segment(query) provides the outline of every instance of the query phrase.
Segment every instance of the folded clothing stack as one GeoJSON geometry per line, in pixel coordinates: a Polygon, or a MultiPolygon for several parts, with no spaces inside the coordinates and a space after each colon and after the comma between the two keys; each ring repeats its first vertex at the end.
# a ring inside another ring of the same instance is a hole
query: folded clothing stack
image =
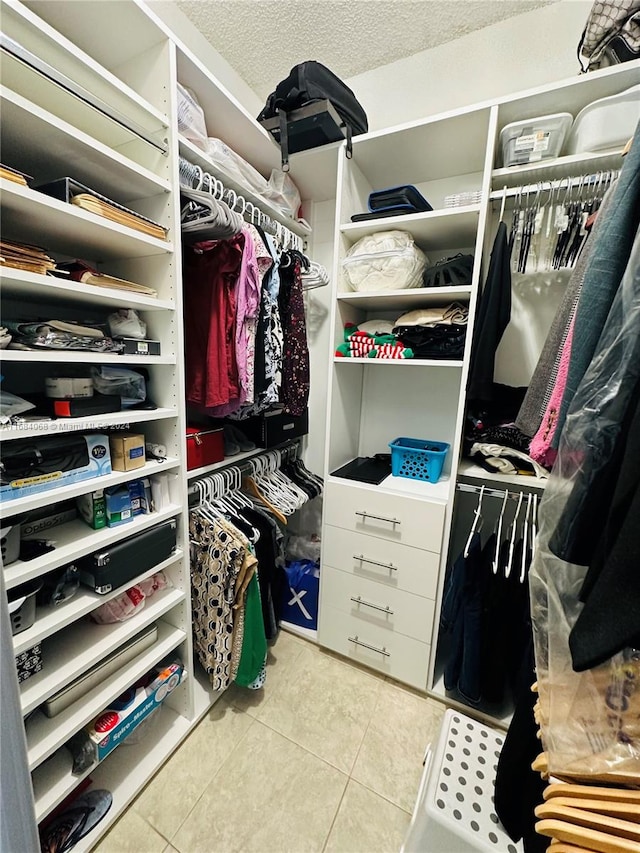
{"type": "Polygon", "coordinates": [[[81,324],[70,321],[55,320],[39,321],[20,321],[4,320],[5,325],[12,337],[9,349],[32,350],[46,349],[61,350],[79,350],[104,353],[119,353],[123,351],[124,345],[107,336],[103,327],[97,324],[93,325],[81,324]]]}
{"type": "Polygon", "coordinates": [[[413,358],[413,351],[395,338],[391,331],[392,324],[387,321],[370,321],[359,326],[349,323],[345,324],[344,335],[344,342],[338,346],[335,353],[337,357],[366,358],[393,359],[413,358]]]}
{"type": "Polygon", "coordinates": [[[414,358],[425,359],[461,359],[464,354],[468,316],[468,308],[460,303],[452,303],[442,307],[434,307],[414,310],[402,315],[396,322],[393,328],[393,333],[399,343],[403,344],[412,350],[414,358]]]}

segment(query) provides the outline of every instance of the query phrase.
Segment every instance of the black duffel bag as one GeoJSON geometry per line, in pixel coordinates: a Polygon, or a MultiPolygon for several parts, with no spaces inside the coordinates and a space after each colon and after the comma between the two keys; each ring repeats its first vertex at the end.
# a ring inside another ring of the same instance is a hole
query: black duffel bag
{"type": "Polygon", "coordinates": [[[279,117],[279,133],[283,170],[288,171],[288,113],[317,102],[328,100],[337,113],[344,127],[347,140],[347,156],[351,156],[351,137],[368,131],[367,115],[351,89],[329,69],[317,61],[307,61],[293,67],[287,77],[277,85],[275,91],[270,94],[262,111],[258,117],[258,121],[263,122],[279,117]]]}

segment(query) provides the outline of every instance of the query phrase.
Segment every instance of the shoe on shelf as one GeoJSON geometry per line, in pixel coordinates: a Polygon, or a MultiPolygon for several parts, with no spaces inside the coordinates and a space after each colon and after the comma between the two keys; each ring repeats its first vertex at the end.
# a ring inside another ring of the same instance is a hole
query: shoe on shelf
{"type": "Polygon", "coordinates": [[[240,429],[234,425],[228,425],[224,427],[226,431],[228,429],[233,440],[239,447],[241,452],[247,452],[256,449],[256,444],[247,438],[245,434],[240,429]]]}
{"type": "Polygon", "coordinates": [[[230,427],[226,425],[223,428],[224,450],[225,457],[238,455],[241,451],[241,449],[234,437],[230,427]]]}

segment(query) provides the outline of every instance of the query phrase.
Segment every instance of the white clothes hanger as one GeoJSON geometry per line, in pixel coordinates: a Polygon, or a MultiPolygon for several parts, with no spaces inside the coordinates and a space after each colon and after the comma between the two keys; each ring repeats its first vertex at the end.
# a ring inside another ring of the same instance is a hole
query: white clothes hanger
{"type": "Polygon", "coordinates": [[[512,524],[510,542],[508,560],[505,569],[505,578],[509,578],[512,567],[518,518],[523,500],[523,493],[520,491],[516,512],[512,524]]]}
{"type": "Polygon", "coordinates": [[[507,185],[504,185],[502,198],[501,203],[499,219],[500,224],[503,220],[504,212],[506,203],[507,193],[507,185]]]}
{"type": "Polygon", "coordinates": [[[469,551],[474,534],[480,531],[483,519],[481,514],[482,504],[485,489],[485,485],[482,485],[480,492],[477,506],[474,512],[474,517],[468,539],[467,540],[463,554],[465,560],[469,555],[469,551]]]}
{"type": "Polygon", "coordinates": [[[520,579],[520,583],[524,583],[526,575],[528,553],[529,549],[528,545],[529,541],[529,522],[532,503],[532,494],[529,492],[527,499],[527,503],[523,529],[523,550],[521,564],[520,579]]]}
{"type": "Polygon", "coordinates": [[[509,496],[508,490],[505,490],[504,496],[497,525],[496,538],[496,547],[492,567],[492,571],[495,576],[498,572],[503,523],[505,509],[509,496]]]}
{"type": "Polygon", "coordinates": [[[537,532],[538,510],[538,495],[534,495],[533,500],[533,509],[531,529],[531,541],[532,561],[535,556],[537,544],[537,532]]]}

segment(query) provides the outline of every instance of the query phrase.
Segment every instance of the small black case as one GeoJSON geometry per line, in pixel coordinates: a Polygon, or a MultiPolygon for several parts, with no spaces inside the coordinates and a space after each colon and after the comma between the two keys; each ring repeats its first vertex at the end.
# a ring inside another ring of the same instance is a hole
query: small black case
{"type": "Polygon", "coordinates": [[[402,185],[372,192],[369,196],[368,201],[369,210],[373,212],[383,210],[403,209],[405,213],[426,212],[434,210],[414,185],[402,185]]]}
{"type": "Polygon", "coordinates": [[[76,561],[81,582],[100,594],[106,594],[119,587],[129,583],[137,577],[161,563],[174,553],[177,541],[177,523],[175,519],[171,519],[116,544],[76,561]]]}

